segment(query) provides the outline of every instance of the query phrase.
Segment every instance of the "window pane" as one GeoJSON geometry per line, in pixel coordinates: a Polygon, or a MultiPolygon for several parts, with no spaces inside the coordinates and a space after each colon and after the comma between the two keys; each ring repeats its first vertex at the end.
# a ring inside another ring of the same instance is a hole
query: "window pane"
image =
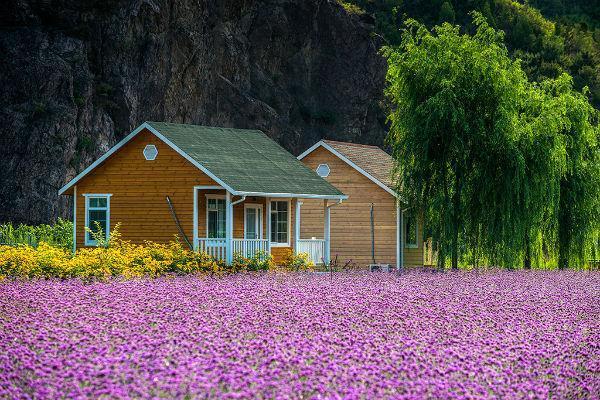
{"type": "Polygon", "coordinates": [[[225,238],[226,234],[226,219],[225,206],[226,202],[225,199],[211,198],[207,198],[208,220],[208,229],[207,236],[210,238],[225,238]]]}
{"type": "Polygon", "coordinates": [[[277,242],[277,213],[272,213],[271,218],[271,228],[270,226],[271,232],[271,236],[270,241],[273,242],[277,242]]]}
{"type": "Polygon", "coordinates": [[[207,206],[209,210],[216,210],[216,199],[207,199],[207,206]]]}
{"type": "Polygon", "coordinates": [[[416,220],[415,218],[411,216],[406,216],[405,233],[406,237],[405,241],[407,245],[411,245],[413,246],[417,244],[417,239],[416,220]]]}
{"type": "Polygon", "coordinates": [[[209,238],[213,238],[217,237],[217,217],[218,215],[216,211],[209,211],[208,214],[208,236],[209,238]]]}
{"type": "Polygon", "coordinates": [[[288,201],[272,201],[271,204],[271,241],[277,243],[288,243],[288,201]]]}
{"type": "Polygon", "coordinates": [[[89,206],[94,208],[99,207],[106,207],[107,205],[107,201],[106,197],[98,198],[100,197],[92,197],[90,198],[89,199],[89,206]]]}
{"type": "Polygon", "coordinates": [[[224,209],[219,209],[218,214],[218,228],[217,233],[219,238],[225,238],[226,236],[226,215],[224,209]]]}
{"type": "MultiPolygon", "coordinates": [[[[107,211],[103,210],[88,210],[88,227],[92,232],[96,233],[102,230],[104,233],[104,237],[107,237],[108,232],[107,231],[107,211]]],[[[93,240],[93,237],[90,232],[87,232],[88,240],[93,240]]]]}
{"type": "Polygon", "coordinates": [[[246,239],[257,239],[257,232],[256,227],[257,223],[256,216],[257,218],[256,208],[246,208],[246,218],[245,223],[246,235],[246,239]]]}

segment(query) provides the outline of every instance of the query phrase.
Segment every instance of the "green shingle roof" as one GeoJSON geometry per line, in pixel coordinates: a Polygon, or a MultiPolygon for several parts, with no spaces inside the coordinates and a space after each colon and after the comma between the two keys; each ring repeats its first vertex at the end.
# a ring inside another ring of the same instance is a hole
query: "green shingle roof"
{"type": "Polygon", "coordinates": [[[236,192],[244,193],[301,194],[328,197],[341,197],[343,193],[319,176],[261,131],[240,129],[211,127],[160,122],[146,122],[153,128],[165,137],[191,158],[236,192]]]}

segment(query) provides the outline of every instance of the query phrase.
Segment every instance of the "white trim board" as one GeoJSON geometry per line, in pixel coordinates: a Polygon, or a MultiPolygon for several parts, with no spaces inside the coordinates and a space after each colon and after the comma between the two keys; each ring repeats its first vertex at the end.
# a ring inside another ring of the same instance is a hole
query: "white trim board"
{"type": "Polygon", "coordinates": [[[318,148],[322,147],[326,149],[346,163],[373,182],[381,188],[393,196],[399,198],[398,194],[393,190],[360,167],[353,162],[331,146],[321,140],[302,153],[296,159],[301,160],[318,148]]]}

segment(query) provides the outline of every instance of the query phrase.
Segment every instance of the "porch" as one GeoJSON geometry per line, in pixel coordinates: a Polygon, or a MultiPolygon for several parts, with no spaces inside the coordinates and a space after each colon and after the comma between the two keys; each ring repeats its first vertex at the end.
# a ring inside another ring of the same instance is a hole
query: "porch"
{"type": "Polygon", "coordinates": [[[261,193],[233,194],[221,186],[195,186],[193,193],[194,204],[193,221],[193,246],[195,251],[205,252],[216,259],[231,263],[235,255],[248,257],[273,255],[276,263],[281,262],[288,251],[296,253],[307,253],[310,261],[316,264],[328,263],[330,258],[330,208],[342,201],[323,198],[323,208],[324,228],[322,237],[303,238],[300,236],[302,199],[316,197],[310,195],[284,194],[267,194],[261,193]]]}

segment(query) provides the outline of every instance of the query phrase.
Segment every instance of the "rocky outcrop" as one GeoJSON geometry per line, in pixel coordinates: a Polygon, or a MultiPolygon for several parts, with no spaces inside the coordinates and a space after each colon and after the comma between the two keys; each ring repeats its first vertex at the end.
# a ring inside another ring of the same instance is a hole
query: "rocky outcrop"
{"type": "Polygon", "coordinates": [[[261,129],[295,154],[322,137],[381,144],[384,136],[384,119],[380,106],[386,65],[377,52],[379,44],[373,39],[371,21],[348,14],[336,1],[320,0],[218,0],[15,0],[6,5],[0,21],[0,82],[3,94],[0,99],[0,219],[38,223],[69,215],[67,199],[58,199],[57,189],[145,119],[232,127],[261,129]]]}

